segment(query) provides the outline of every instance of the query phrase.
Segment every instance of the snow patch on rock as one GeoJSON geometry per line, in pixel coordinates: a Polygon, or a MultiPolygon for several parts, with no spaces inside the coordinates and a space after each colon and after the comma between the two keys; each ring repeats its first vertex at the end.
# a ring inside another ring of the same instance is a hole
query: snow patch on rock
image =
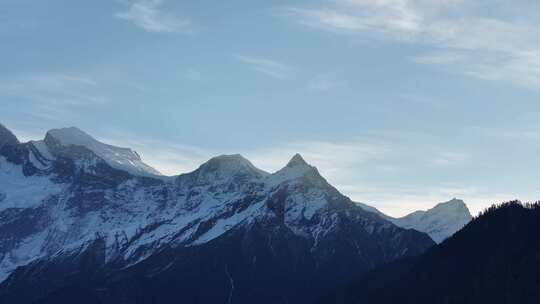
{"type": "Polygon", "coordinates": [[[38,206],[47,198],[53,195],[58,194],[62,191],[64,187],[51,181],[49,177],[45,176],[25,176],[23,172],[22,167],[9,162],[4,157],[0,157],[0,188],[3,198],[0,202],[0,212],[9,208],[34,208],[38,206]]]}

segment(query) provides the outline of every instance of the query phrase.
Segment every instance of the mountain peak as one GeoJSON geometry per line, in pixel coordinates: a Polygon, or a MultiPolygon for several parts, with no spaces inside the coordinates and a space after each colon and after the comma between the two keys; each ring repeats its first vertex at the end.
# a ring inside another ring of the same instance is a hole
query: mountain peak
{"type": "Polygon", "coordinates": [[[257,168],[248,160],[239,154],[233,154],[231,155],[220,155],[212,158],[198,168],[194,173],[197,174],[199,182],[208,182],[214,180],[222,180],[237,176],[259,177],[267,174],[267,173],[257,168]]]}
{"type": "Polygon", "coordinates": [[[16,136],[8,129],[7,129],[4,125],[0,124],[0,148],[5,145],[11,145],[18,144],[19,142],[16,136]]]}
{"type": "Polygon", "coordinates": [[[447,203],[454,205],[461,205],[466,206],[465,202],[463,200],[456,198],[452,198],[452,199],[446,202],[447,203]]]}
{"type": "Polygon", "coordinates": [[[128,172],[135,175],[161,175],[157,170],[144,163],[141,159],[138,153],[128,148],[119,147],[103,143],[97,140],[87,133],[76,127],[67,127],[69,128],[52,129],[47,132],[45,142],[49,142],[47,138],[53,138],[56,143],[64,147],[75,146],[81,146],[90,150],[110,165],[111,167],[128,172]]]}
{"type": "Polygon", "coordinates": [[[232,170],[236,169],[245,168],[255,168],[251,163],[251,162],[239,154],[232,154],[228,155],[222,155],[216,156],[212,158],[202,165],[201,168],[206,169],[212,170],[221,169],[227,170],[232,169],[232,170]]]}
{"type": "Polygon", "coordinates": [[[219,155],[214,157],[210,159],[210,161],[214,161],[221,162],[225,161],[240,162],[250,162],[240,154],[222,154],[224,155],[219,155]]]}
{"type": "Polygon", "coordinates": [[[282,182],[296,180],[300,178],[306,178],[313,183],[320,185],[327,185],[326,181],[319,173],[316,167],[310,165],[305,161],[301,155],[297,153],[292,158],[285,167],[272,174],[272,183],[276,184],[282,182]]]}
{"type": "Polygon", "coordinates": [[[442,210],[455,211],[459,211],[470,216],[470,213],[464,201],[460,199],[454,198],[450,200],[445,202],[442,202],[433,207],[432,209],[428,210],[428,212],[434,210],[442,210]]]}
{"type": "Polygon", "coordinates": [[[80,129],[76,127],[69,127],[65,128],[51,129],[46,133],[46,137],[52,137],[57,140],[60,144],[65,146],[72,145],[86,146],[90,143],[94,143],[98,141],[88,134],[80,129]]]}
{"type": "Polygon", "coordinates": [[[305,166],[309,166],[309,165],[299,153],[296,153],[291,159],[286,166],[287,167],[292,168],[290,167],[305,166]]]}

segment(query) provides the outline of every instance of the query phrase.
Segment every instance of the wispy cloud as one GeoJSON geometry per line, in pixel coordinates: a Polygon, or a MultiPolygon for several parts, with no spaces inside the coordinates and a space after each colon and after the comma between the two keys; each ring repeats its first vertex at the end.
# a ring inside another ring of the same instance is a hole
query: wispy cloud
{"type": "Polygon", "coordinates": [[[458,53],[446,51],[444,52],[435,52],[427,54],[420,55],[413,58],[413,61],[420,64],[436,64],[434,65],[452,64],[457,63],[464,60],[464,56],[458,53]]]}
{"type": "MultiPolygon", "coordinates": [[[[536,34],[539,24],[536,20],[529,18],[503,18],[495,14],[485,16],[484,12],[497,8],[490,3],[490,10],[480,8],[481,3],[472,4],[462,0],[429,1],[425,0],[336,0],[324,7],[308,8],[285,8],[286,15],[291,16],[298,22],[309,27],[342,34],[363,35],[371,39],[379,39],[402,43],[413,43],[432,49],[413,58],[416,63],[442,66],[449,70],[458,71],[468,76],[486,80],[499,80],[508,81],[521,86],[540,88],[540,36],[536,34]]],[[[535,4],[520,2],[524,8],[535,4]]]]}
{"type": "Polygon", "coordinates": [[[240,55],[233,56],[239,61],[248,65],[252,69],[256,71],[277,79],[283,79],[287,78],[294,69],[290,66],[286,64],[273,60],[265,58],[248,56],[240,55]]]}
{"type": "Polygon", "coordinates": [[[199,81],[203,79],[203,74],[198,69],[192,68],[188,68],[184,73],[183,75],[186,79],[194,81],[199,81]]]}
{"type": "Polygon", "coordinates": [[[315,91],[322,92],[328,91],[341,86],[345,83],[339,79],[336,73],[326,73],[324,74],[320,74],[313,78],[308,84],[308,89],[315,91]]]}
{"type": "Polygon", "coordinates": [[[194,170],[199,166],[210,158],[217,155],[210,150],[195,146],[177,144],[168,141],[145,138],[126,132],[115,131],[105,137],[99,139],[110,144],[132,148],[138,152],[141,156],[142,160],[162,173],[171,176],[189,172],[194,170]]]}
{"type": "Polygon", "coordinates": [[[333,180],[337,178],[344,178],[350,173],[350,169],[364,164],[369,161],[382,160],[391,151],[390,146],[383,143],[370,143],[354,140],[349,141],[338,142],[324,141],[301,141],[284,144],[279,144],[275,147],[271,148],[265,148],[249,151],[246,154],[255,164],[268,171],[275,171],[283,167],[294,154],[299,153],[309,162],[318,167],[326,177],[333,180]]]}
{"type": "Polygon", "coordinates": [[[431,141],[426,141],[426,134],[413,134],[398,132],[364,134],[358,138],[342,141],[301,141],[284,144],[278,144],[272,148],[265,148],[252,151],[245,154],[256,165],[268,171],[274,171],[282,167],[294,153],[300,152],[307,161],[318,168],[323,176],[340,191],[354,200],[371,204],[394,215],[401,215],[419,209],[428,209],[436,203],[459,197],[465,199],[474,199],[474,212],[486,206],[481,204],[481,200],[487,199],[489,192],[478,189],[460,180],[455,183],[437,182],[438,178],[425,184],[415,181],[402,181],[407,176],[415,175],[438,176],[446,170],[470,160],[474,157],[464,151],[450,150],[431,141]]]}
{"type": "Polygon", "coordinates": [[[81,108],[98,106],[106,104],[109,100],[99,93],[99,85],[94,79],[81,75],[74,74],[50,73],[37,73],[33,74],[26,74],[8,78],[0,79],[0,95],[4,101],[6,107],[11,107],[18,111],[27,111],[24,113],[30,116],[48,120],[56,120],[62,117],[80,114],[81,108]]]}
{"type": "Polygon", "coordinates": [[[335,32],[352,33],[359,31],[367,31],[372,30],[393,35],[397,33],[404,35],[418,32],[420,28],[421,17],[417,15],[415,11],[409,8],[404,1],[338,1],[339,8],[317,8],[313,9],[295,8],[289,8],[285,11],[294,16],[301,23],[311,27],[335,32]]]}
{"type": "Polygon", "coordinates": [[[11,124],[7,125],[8,129],[14,133],[20,142],[27,142],[33,140],[39,140],[43,139],[45,131],[41,132],[37,131],[27,131],[24,129],[17,128],[15,127],[10,123],[11,124]]]}
{"type": "Polygon", "coordinates": [[[243,151],[218,151],[197,146],[177,144],[170,141],[159,140],[144,138],[131,133],[108,128],[106,137],[97,137],[102,141],[115,145],[129,147],[138,151],[143,160],[167,175],[175,175],[192,171],[212,157],[223,154],[235,154],[240,152],[258,167],[269,172],[274,172],[284,167],[294,154],[301,153],[306,160],[319,168],[325,176],[331,179],[340,178],[350,173],[349,169],[369,161],[380,160],[384,159],[384,155],[391,150],[383,144],[362,143],[358,141],[342,142],[312,141],[302,141],[277,145],[276,147],[264,147],[243,151]]]}
{"type": "Polygon", "coordinates": [[[530,125],[528,126],[515,126],[485,127],[475,127],[471,128],[471,131],[479,135],[488,137],[494,139],[498,139],[514,141],[520,141],[525,142],[529,146],[540,144],[540,126],[536,125],[530,125]]]}
{"type": "Polygon", "coordinates": [[[435,166],[441,167],[445,167],[449,166],[463,163],[464,161],[468,159],[469,155],[466,154],[461,152],[454,152],[444,151],[446,152],[442,152],[432,160],[432,164],[435,166]]]}
{"type": "Polygon", "coordinates": [[[162,9],[163,1],[161,0],[122,0],[121,2],[126,8],[125,10],[114,14],[117,18],[128,21],[148,32],[161,33],[169,33],[180,32],[187,33],[191,32],[191,24],[189,19],[185,18],[181,18],[166,12],[162,9]]]}
{"type": "Polygon", "coordinates": [[[170,141],[142,138],[137,135],[108,129],[107,134],[108,138],[100,138],[106,142],[117,145],[130,147],[138,151],[144,161],[169,176],[192,171],[213,156],[240,152],[256,166],[268,172],[274,172],[284,167],[289,160],[295,153],[299,153],[311,164],[317,167],[323,176],[340,191],[354,200],[371,204],[393,215],[402,215],[415,210],[430,208],[436,203],[458,197],[471,201],[475,212],[490,204],[496,196],[487,196],[488,192],[465,183],[439,183],[435,181],[421,185],[404,182],[400,179],[391,179],[398,175],[416,174],[422,170],[434,170],[439,174],[449,166],[468,160],[470,156],[462,152],[441,152],[441,147],[426,145],[411,144],[403,147],[398,138],[404,134],[393,136],[382,134],[341,141],[327,141],[321,140],[297,141],[239,151],[218,151],[196,146],[175,144],[170,141]]]}
{"type": "MultiPolygon", "coordinates": [[[[389,215],[397,217],[403,216],[417,210],[426,210],[438,203],[447,201],[453,198],[463,199],[473,215],[477,214],[489,206],[493,204],[511,200],[519,197],[510,193],[503,193],[462,183],[441,183],[439,184],[422,185],[421,187],[410,187],[397,184],[346,185],[340,186],[342,191],[349,194],[355,201],[366,203],[376,207],[383,212],[389,215]]],[[[529,199],[522,196],[524,200],[529,199]]]]}

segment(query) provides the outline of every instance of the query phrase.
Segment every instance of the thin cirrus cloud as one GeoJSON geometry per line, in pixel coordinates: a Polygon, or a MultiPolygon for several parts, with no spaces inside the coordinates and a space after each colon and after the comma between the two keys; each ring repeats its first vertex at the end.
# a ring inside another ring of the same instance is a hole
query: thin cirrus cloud
{"type": "MultiPolygon", "coordinates": [[[[285,15],[305,26],[334,33],[352,35],[362,35],[370,39],[378,39],[399,43],[411,43],[426,48],[425,52],[412,58],[415,63],[438,66],[476,78],[486,80],[506,81],[523,87],[540,88],[540,37],[537,33],[538,21],[528,18],[503,18],[496,14],[486,14],[479,1],[475,6],[468,2],[461,0],[430,1],[424,0],[335,0],[322,7],[291,7],[284,9],[285,15]]],[[[524,7],[537,5],[529,2],[522,2],[524,7]]],[[[490,10],[497,8],[491,5],[490,10]]],[[[504,11],[504,7],[498,8],[504,11]]]]}
{"type": "Polygon", "coordinates": [[[60,73],[31,73],[20,75],[5,79],[0,79],[0,95],[5,101],[6,108],[16,112],[22,112],[27,115],[37,118],[52,121],[56,121],[65,117],[76,115],[81,109],[92,107],[100,106],[108,103],[108,99],[99,93],[99,84],[93,79],[83,75],[60,73]]]}
{"type": "Polygon", "coordinates": [[[339,79],[338,75],[335,73],[326,73],[324,74],[320,74],[315,76],[308,84],[308,89],[314,91],[321,92],[325,92],[345,85],[345,82],[339,79]]]}
{"type": "MultiPolygon", "coordinates": [[[[442,160],[438,165],[447,166],[461,162],[470,156],[459,152],[446,152],[440,153],[441,147],[429,146],[416,147],[412,145],[407,147],[388,139],[380,141],[381,133],[376,138],[366,137],[341,141],[328,141],[318,140],[290,142],[246,151],[244,155],[258,167],[269,172],[274,172],[284,167],[290,158],[296,153],[302,154],[306,161],[320,170],[322,176],[343,193],[349,196],[355,201],[376,205],[381,211],[394,216],[400,216],[455,197],[466,197],[468,205],[475,214],[488,204],[513,198],[511,195],[494,194],[490,191],[463,183],[443,183],[419,186],[402,182],[387,182],[386,177],[408,170],[405,164],[412,162],[418,157],[434,164],[442,160]],[[384,173],[383,178],[375,179],[372,174],[378,171],[384,173]],[[368,174],[365,178],[358,178],[358,172],[364,172],[368,174]]],[[[177,144],[169,140],[157,140],[153,138],[144,138],[129,131],[125,131],[108,128],[105,137],[96,136],[99,140],[112,145],[129,147],[138,151],[144,161],[166,175],[171,176],[192,171],[210,158],[225,153],[233,154],[239,151],[217,151],[196,146],[177,144]]],[[[21,140],[40,139],[42,135],[15,130],[21,140]]],[[[415,165],[414,170],[419,169],[415,165]]]]}
{"type": "MultiPolygon", "coordinates": [[[[317,167],[323,176],[333,185],[357,202],[375,203],[384,211],[394,215],[400,215],[413,211],[418,208],[456,197],[472,197],[479,198],[484,192],[469,185],[440,184],[431,188],[421,187],[427,191],[422,192],[413,184],[401,183],[397,186],[394,181],[387,181],[388,177],[412,170],[417,171],[416,163],[418,159],[425,161],[425,166],[419,166],[425,170],[441,170],[447,167],[460,164],[471,157],[459,151],[441,153],[442,147],[427,145],[420,146],[400,144],[388,139],[380,140],[381,135],[340,141],[311,140],[296,141],[248,150],[241,153],[256,166],[269,172],[274,172],[284,167],[288,161],[295,153],[299,153],[311,164],[317,167]]],[[[166,175],[175,175],[191,171],[213,156],[238,153],[238,151],[218,151],[201,147],[174,144],[169,141],[159,141],[121,132],[113,133],[113,139],[106,139],[107,143],[130,147],[140,152],[143,160],[166,175]]],[[[475,209],[480,208],[480,203],[475,209]]]]}
{"type": "MultiPolygon", "coordinates": [[[[324,176],[333,179],[342,179],[344,175],[353,174],[349,169],[364,164],[369,161],[383,160],[386,154],[390,152],[390,147],[385,144],[365,143],[358,141],[335,142],[321,141],[298,141],[284,144],[277,144],[277,147],[263,147],[245,151],[244,155],[257,166],[269,172],[274,172],[284,167],[294,154],[299,153],[309,162],[321,169],[324,176]]],[[[126,132],[108,129],[109,136],[101,139],[106,143],[133,148],[139,152],[144,160],[166,175],[175,175],[192,171],[212,157],[222,154],[235,154],[239,151],[218,151],[196,146],[184,145],[142,137],[126,132]]]]}
{"type": "Polygon", "coordinates": [[[299,153],[309,162],[321,169],[324,176],[333,179],[342,179],[352,173],[350,169],[367,163],[371,161],[383,161],[391,151],[391,147],[386,143],[364,142],[360,140],[352,140],[337,142],[314,140],[309,141],[297,141],[285,144],[278,144],[272,148],[265,148],[249,151],[245,154],[257,165],[266,170],[275,171],[283,167],[294,154],[299,153]]]}
{"type": "Polygon", "coordinates": [[[403,216],[417,210],[425,210],[433,206],[437,203],[444,202],[454,198],[464,199],[467,206],[472,214],[476,215],[486,207],[499,202],[516,199],[516,196],[509,193],[494,192],[493,190],[480,187],[471,186],[464,183],[439,183],[441,184],[425,185],[421,187],[415,187],[405,186],[398,184],[346,185],[341,185],[340,190],[349,195],[357,201],[370,204],[376,203],[377,208],[387,214],[397,217],[403,216]]]}
{"type": "Polygon", "coordinates": [[[469,156],[467,154],[458,152],[442,152],[439,156],[432,160],[432,164],[435,166],[440,167],[445,167],[453,165],[462,163],[467,160],[469,156]]]}
{"type": "Polygon", "coordinates": [[[191,24],[189,19],[185,18],[181,18],[169,13],[163,11],[163,0],[131,0],[133,1],[124,0],[124,1],[119,2],[125,6],[125,10],[116,13],[115,17],[132,23],[136,26],[148,32],[157,33],[179,33],[177,32],[187,33],[191,33],[191,24]]]}
{"type": "Polygon", "coordinates": [[[234,55],[234,58],[242,63],[246,64],[248,66],[253,70],[261,73],[273,78],[279,79],[283,79],[288,78],[294,69],[290,66],[284,63],[274,60],[266,58],[256,57],[241,55],[234,55]]]}
{"type": "Polygon", "coordinates": [[[209,150],[194,146],[184,145],[148,138],[144,138],[135,135],[129,132],[123,132],[116,130],[108,130],[107,138],[99,138],[105,143],[132,148],[140,154],[143,160],[163,174],[171,176],[189,172],[194,170],[211,157],[215,155],[209,150]]]}

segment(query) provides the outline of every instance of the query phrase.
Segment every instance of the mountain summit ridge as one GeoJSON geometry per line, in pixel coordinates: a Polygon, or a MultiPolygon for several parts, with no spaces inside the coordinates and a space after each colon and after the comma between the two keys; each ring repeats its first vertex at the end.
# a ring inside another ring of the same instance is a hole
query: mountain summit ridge
{"type": "Polygon", "coordinates": [[[309,165],[304,159],[299,152],[293,155],[293,156],[289,161],[286,166],[287,167],[308,166],[310,166],[309,165]]]}
{"type": "Polygon", "coordinates": [[[64,147],[75,146],[81,146],[90,150],[105,161],[111,166],[117,169],[124,170],[132,174],[139,175],[162,175],[159,171],[144,163],[137,152],[129,148],[119,147],[107,144],[97,140],[90,135],[76,127],[69,127],[67,128],[51,129],[46,134],[44,141],[47,143],[54,139],[56,143],[64,147]]]}

